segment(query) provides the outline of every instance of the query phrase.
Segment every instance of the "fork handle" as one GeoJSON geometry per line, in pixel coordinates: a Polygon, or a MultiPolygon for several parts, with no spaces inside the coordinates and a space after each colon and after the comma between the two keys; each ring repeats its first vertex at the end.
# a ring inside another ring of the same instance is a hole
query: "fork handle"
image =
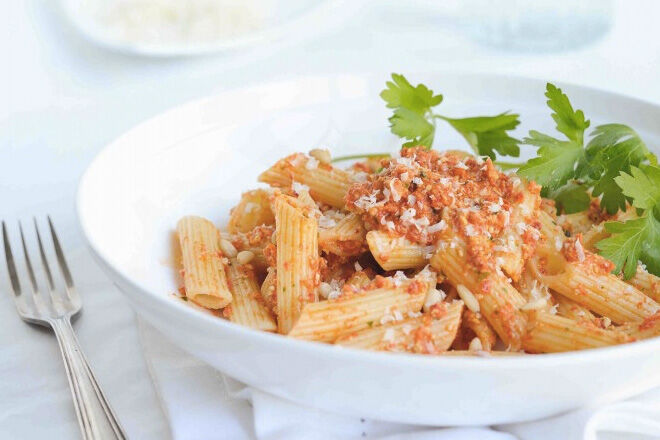
{"type": "Polygon", "coordinates": [[[108,439],[126,439],[126,436],[103,393],[82,351],[68,317],[52,319],[51,324],[57,337],[65,366],[83,439],[87,440],[108,439]]]}

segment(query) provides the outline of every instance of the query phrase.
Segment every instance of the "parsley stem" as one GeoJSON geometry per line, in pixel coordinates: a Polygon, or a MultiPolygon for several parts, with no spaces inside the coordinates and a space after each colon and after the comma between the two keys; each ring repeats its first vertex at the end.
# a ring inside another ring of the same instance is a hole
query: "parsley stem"
{"type": "Polygon", "coordinates": [[[343,161],[358,159],[367,158],[365,159],[372,158],[381,158],[390,157],[390,154],[386,153],[371,153],[367,154],[361,154],[341,156],[332,159],[332,163],[343,161]]]}

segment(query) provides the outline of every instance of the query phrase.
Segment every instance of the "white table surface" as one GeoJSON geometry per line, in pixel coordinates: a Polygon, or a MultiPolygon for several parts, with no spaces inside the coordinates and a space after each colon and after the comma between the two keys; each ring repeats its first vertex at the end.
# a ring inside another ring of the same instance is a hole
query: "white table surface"
{"type": "MultiPolygon", "coordinates": [[[[627,94],[660,103],[660,28],[657,24],[660,2],[648,1],[615,2],[613,27],[608,35],[591,46],[565,53],[534,55],[498,51],[479,46],[454,29],[442,11],[425,9],[424,2],[366,1],[343,21],[329,25],[321,34],[236,53],[185,59],[145,59],[112,53],[89,44],[64,22],[54,1],[0,1],[0,207],[0,216],[14,228],[17,220],[50,214],[56,222],[66,249],[74,257],[83,243],[75,219],[74,200],[77,181],[88,163],[106,143],[136,123],[171,106],[230,87],[299,75],[360,71],[473,70],[515,74],[577,83],[627,94]]],[[[0,272],[0,438],[77,438],[78,430],[58,349],[52,334],[21,323],[13,308],[3,261],[0,272]]],[[[85,301],[84,315],[75,324],[82,344],[130,437],[144,439],[160,439],[169,437],[167,425],[160,410],[139,347],[134,314],[115,290],[94,291],[102,276],[92,263],[72,268],[85,301]]]]}

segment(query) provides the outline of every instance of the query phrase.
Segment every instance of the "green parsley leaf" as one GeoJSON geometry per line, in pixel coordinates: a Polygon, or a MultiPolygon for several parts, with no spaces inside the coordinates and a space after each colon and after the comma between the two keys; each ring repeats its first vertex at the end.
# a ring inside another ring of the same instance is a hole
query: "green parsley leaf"
{"type": "Polygon", "coordinates": [[[570,214],[584,211],[589,208],[591,199],[587,191],[586,185],[573,182],[570,182],[549,194],[548,197],[555,200],[558,212],[564,211],[567,214],[570,214]]]}
{"type": "Polygon", "coordinates": [[[393,73],[391,76],[393,80],[386,83],[387,88],[380,93],[380,97],[385,101],[388,108],[405,108],[420,115],[425,115],[431,108],[436,106],[441,103],[443,99],[443,95],[434,95],[433,91],[422,84],[413,87],[407,79],[403,75],[393,73]]]}
{"type": "Polygon", "coordinates": [[[423,116],[407,108],[402,107],[395,110],[393,115],[389,118],[391,130],[396,135],[408,140],[403,147],[424,146],[428,148],[432,146],[435,133],[435,126],[431,123],[423,116]]]}
{"type": "Polygon", "coordinates": [[[621,124],[607,124],[596,127],[592,134],[594,138],[590,141],[586,148],[585,156],[577,168],[576,173],[580,178],[592,180],[594,198],[602,195],[601,204],[610,214],[616,213],[619,209],[626,210],[626,197],[615,180],[621,172],[629,173],[632,166],[636,166],[649,157],[649,151],[637,133],[629,127],[621,124]]]}
{"type": "Polygon", "coordinates": [[[660,169],[656,166],[644,166],[643,168],[631,167],[631,174],[621,173],[621,175],[615,178],[616,183],[621,189],[624,195],[632,199],[632,205],[637,208],[651,211],[655,210],[655,215],[660,217],[660,169]]]}
{"type": "Polygon", "coordinates": [[[550,83],[547,83],[545,96],[548,98],[547,105],[553,110],[552,117],[556,124],[557,130],[565,135],[569,139],[582,145],[584,131],[589,127],[590,121],[585,119],[582,110],[574,110],[566,94],[563,93],[561,89],[550,83]]]}
{"type": "Polygon", "coordinates": [[[595,197],[601,197],[600,202],[601,209],[605,209],[608,213],[613,214],[620,210],[626,210],[626,199],[620,187],[616,184],[615,179],[618,176],[619,170],[607,170],[594,184],[592,194],[595,197]]]}
{"type": "Polygon", "coordinates": [[[523,139],[524,144],[532,145],[538,147],[537,153],[538,157],[531,159],[518,169],[518,174],[535,181],[550,192],[562,186],[570,179],[574,177],[576,164],[583,156],[584,150],[580,144],[574,141],[562,141],[542,133],[535,131],[530,131],[529,137],[523,139]]]}
{"type": "Polygon", "coordinates": [[[488,156],[494,161],[496,157],[495,151],[503,155],[518,157],[520,153],[519,144],[519,140],[510,136],[507,131],[515,129],[520,123],[518,114],[503,113],[495,116],[487,116],[463,118],[458,119],[454,118],[441,117],[462,135],[477,153],[482,156],[488,156]]]}
{"type": "MultiPolygon", "coordinates": [[[[640,259],[644,262],[656,250],[660,247],[660,224],[651,213],[647,213],[642,217],[624,222],[605,222],[605,230],[613,235],[595,244],[601,255],[609,259],[616,265],[615,274],[623,270],[625,280],[631,278],[636,272],[637,264],[640,259]]],[[[657,268],[657,260],[647,260],[652,266],[657,268]]]]}
{"type": "MultiPolygon", "coordinates": [[[[646,267],[647,271],[657,276],[660,276],[660,239],[657,238],[653,241],[644,243],[641,255],[640,260],[646,267]]],[[[660,237],[660,230],[656,229],[656,237],[660,237]]]]}
{"type": "Polygon", "coordinates": [[[442,102],[442,95],[436,95],[429,88],[422,84],[414,86],[402,75],[392,73],[392,81],[386,82],[386,89],[381,92],[380,96],[386,103],[386,107],[394,109],[393,115],[389,118],[391,131],[395,134],[407,140],[403,147],[423,146],[427,148],[432,148],[435,132],[435,121],[431,112],[432,107],[436,106],[442,102]]]}

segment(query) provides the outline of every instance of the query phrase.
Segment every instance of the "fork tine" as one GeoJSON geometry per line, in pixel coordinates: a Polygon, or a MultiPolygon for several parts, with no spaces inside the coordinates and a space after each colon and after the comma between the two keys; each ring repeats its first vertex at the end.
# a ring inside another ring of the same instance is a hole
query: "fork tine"
{"type": "Polygon", "coordinates": [[[31,262],[27,248],[21,222],[19,221],[18,226],[19,224],[19,229],[22,246],[27,270],[29,279],[34,293],[38,293],[38,288],[36,280],[31,262]]]}
{"type": "Polygon", "coordinates": [[[5,223],[3,220],[2,224],[3,238],[5,254],[10,280],[15,296],[20,296],[22,292],[18,277],[12,252],[10,243],[8,237],[5,223]]]}
{"type": "Polygon", "coordinates": [[[46,257],[37,223],[36,218],[33,217],[34,226],[36,234],[40,255],[46,276],[50,291],[53,292],[55,289],[54,283],[48,262],[46,257]]]}
{"type": "Polygon", "coordinates": [[[65,280],[68,290],[74,287],[72,278],[67,264],[58,238],[55,229],[51,220],[50,216],[47,216],[48,221],[50,230],[54,245],[57,259],[60,269],[65,280]]]}

